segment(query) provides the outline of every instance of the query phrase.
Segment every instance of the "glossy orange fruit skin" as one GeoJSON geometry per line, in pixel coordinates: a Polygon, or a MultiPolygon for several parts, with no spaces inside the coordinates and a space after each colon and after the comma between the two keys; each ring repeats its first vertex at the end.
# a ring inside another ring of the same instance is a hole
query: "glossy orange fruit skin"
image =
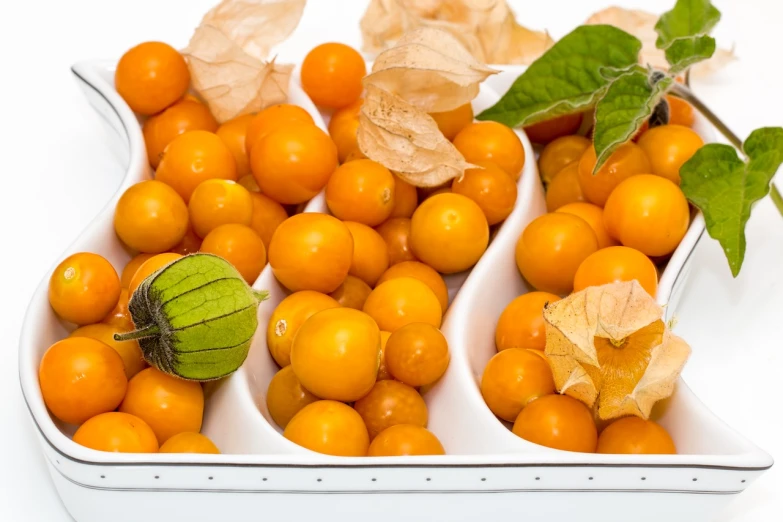
{"type": "Polygon", "coordinates": [[[631,416],[623,418],[613,422],[600,433],[597,445],[597,453],[608,454],[676,454],[677,452],[675,444],[668,432],[660,425],[652,421],[631,416]]]}
{"type": "Polygon", "coordinates": [[[385,456],[437,455],[445,455],[445,450],[437,437],[425,428],[417,425],[399,424],[388,428],[374,438],[368,450],[368,456],[380,457],[385,456]]]}
{"type": "Polygon", "coordinates": [[[242,276],[248,284],[253,284],[260,274],[267,261],[266,250],[263,242],[253,229],[247,226],[239,224],[224,224],[214,229],[205,237],[201,248],[201,252],[214,254],[230,262],[242,276]]]}
{"type": "Polygon", "coordinates": [[[291,363],[290,354],[293,340],[301,325],[314,314],[323,310],[340,307],[339,303],[331,297],[322,293],[313,291],[299,291],[288,296],[279,303],[273,312],[267,326],[267,345],[270,353],[279,366],[286,367],[291,363]]]}
{"type": "Polygon", "coordinates": [[[403,262],[417,260],[410,247],[411,224],[411,219],[405,218],[393,218],[388,220],[375,229],[385,241],[388,249],[390,266],[403,262]]]}
{"type": "Polygon", "coordinates": [[[85,337],[72,337],[57,342],[46,351],[39,366],[39,381],[44,402],[53,415],[66,423],[79,424],[98,414],[114,410],[120,403],[126,391],[127,380],[122,359],[116,351],[100,341],[85,337]]]}
{"type": "Polygon", "coordinates": [[[331,213],[341,220],[358,222],[370,226],[377,226],[390,217],[395,204],[395,178],[387,168],[380,164],[368,159],[359,159],[342,165],[336,169],[329,179],[325,192],[327,204],[331,213]]]}
{"type": "Polygon", "coordinates": [[[271,132],[284,125],[300,123],[315,125],[313,118],[306,110],[301,107],[290,104],[278,104],[266,108],[261,111],[252,118],[246,132],[245,145],[247,156],[249,159],[253,148],[257,142],[271,132]]]}
{"type": "Polygon", "coordinates": [[[375,382],[378,370],[380,354],[380,330],[371,317],[364,312],[346,308],[333,308],[317,312],[304,322],[297,332],[291,347],[291,363],[294,372],[304,387],[309,390],[318,397],[346,402],[355,401],[368,393],[375,382]]]}
{"type": "Polygon", "coordinates": [[[586,258],[579,267],[574,278],[574,291],[579,291],[591,286],[598,286],[610,283],[637,280],[640,284],[651,296],[655,297],[657,291],[658,281],[657,271],[652,261],[639,251],[629,247],[621,246],[615,246],[599,250],[586,258]]]}
{"type": "Polygon", "coordinates": [[[418,196],[416,187],[395,176],[394,179],[394,205],[389,218],[410,218],[418,205],[418,196]]]}
{"type": "Polygon", "coordinates": [[[581,263],[598,249],[598,242],[595,234],[589,224],[582,219],[572,215],[563,213],[550,213],[536,218],[525,228],[516,245],[515,252],[516,263],[523,277],[537,290],[560,295],[569,293],[572,289],[575,274],[581,263]]]}
{"type": "Polygon", "coordinates": [[[221,124],[215,131],[218,137],[222,140],[233,156],[236,164],[237,177],[240,179],[243,177],[251,174],[249,161],[246,143],[246,139],[249,126],[255,115],[251,114],[246,114],[232,119],[221,124]]]}
{"type": "Polygon", "coordinates": [[[487,248],[489,241],[489,226],[481,207],[469,198],[460,194],[446,193],[432,196],[423,202],[416,210],[411,220],[410,244],[415,257],[442,273],[450,274],[466,270],[475,264],[487,248]]]}
{"type": "Polygon", "coordinates": [[[49,280],[48,294],[49,302],[57,315],[67,321],[81,325],[99,322],[115,307],[119,300],[121,289],[121,282],[113,266],[102,256],[87,252],[70,255],[56,267],[49,280]]]}
{"type": "Polygon", "coordinates": [[[547,185],[564,167],[573,162],[578,162],[585,151],[591,144],[590,139],[580,136],[571,135],[557,138],[547,144],[541,152],[538,162],[540,177],[547,185]]]}
{"type": "Polygon", "coordinates": [[[159,446],[153,431],[143,420],[133,415],[120,412],[107,412],[93,417],[86,421],[74,434],[73,441],[81,445],[98,451],[128,453],[158,453],[159,446]]]}
{"type": "Polygon", "coordinates": [[[335,291],[328,294],[338,302],[341,306],[358,310],[362,310],[367,298],[373,289],[365,282],[361,279],[355,276],[349,274],[344,281],[335,291]]]}
{"type": "Polygon", "coordinates": [[[309,404],[320,399],[303,387],[301,383],[294,373],[290,365],[279,370],[270,381],[266,397],[266,402],[269,413],[273,420],[280,428],[284,429],[297,412],[309,404]]]}
{"type": "Polygon", "coordinates": [[[437,112],[428,114],[436,121],[439,129],[445,138],[451,141],[458,135],[460,131],[473,122],[474,117],[472,105],[467,103],[449,111],[437,112]]]}
{"type": "Polygon", "coordinates": [[[453,193],[464,195],[478,204],[487,219],[488,225],[492,225],[503,222],[513,210],[517,197],[517,187],[515,182],[501,169],[491,162],[481,162],[477,165],[483,168],[467,169],[463,176],[455,179],[451,187],[453,193]]]}
{"type": "Polygon", "coordinates": [[[671,95],[667,95],[666,99],[669,105],[669,124],[674,125],[679,125],[687,127],[692,127],[695,122],[695,112],[693,107],[686,101],[678,97],[671,95]]]}
{"type": "Polygon", "coordinates": [[[386,366],[385,357],[385,353],[386,345],[391,333],[386,331],[380,331],[381,339],[380,363],[377,377],[377,381],[393,379],[393,376],[389,372],[386,366]]]}
{"type": "Polygon", "coordinates": [[[130,331],[134,329],[134,325],[128,309],[129,297],[129,293],[127,289],[123,288],[120,293],[120,297],[116,306],[102,319],[102,323],[117,327],[125,331],[130,331]]]}
{"type": "Polygon", "coordinates": [[[133,111],[145,115],[151,115],[159,112],[183,97],[187,90],[190,82],[190,74],[184,58],[172,47],[162,42],[144,42],[128,50],[119,60],[115,73],[115,88],[133,111]]]}
{"type": "Polygon", "coordinates": [[[268,251],[272,236],[279,225],[289,217],[284,207],[272,199],[260,193],[251,192],[252,204],[252,214],[250,226],[261,238],[268,251]]]}
{"type": "Polygon", "coordinates": [[[585,202],[577,202],[564,205],[558,208],[556,212],[571,214],[580,218],[587,222],[593,230],[598,241],[598,249],[606,248],[606,247],[619,245],[618,241],[609,235],[604,222],[604,209],[596,205],[585,202]]]}
{"type": "Polygon", "coordinates": [[[172,253],[176,253],[184,256],[185,255],[198,252],[201,248],[202,240],[195,232],[192,226],[188,226],[186,233],[180,242],[169,250],[172,253]]]}
{"type": "Polygon", "coordinates": [[[350,229],[343,223],[330,215],[311,213],[305,213],[292,216],[279,225],[270,242],[268,260],[278,281],[291,291],[312,290],[327,293],[334,291],[345,279],[351,267],[354,245],[350,229]]]}
{"type": "Polygon", "coordinates": [[[354,408],[362,417],[366,425],[371,440],[382,431],[391,426],[399,424],[411,424],[426,427],[428,419],[428,412],[427,407],[419,392],[412,387],[394,380],[381,380],[376,382],[369,393],[355,402],[354,408]]]}
{"type": "Polygon", "coordinates": [[[174,261],[182,257],[180,254],[172,253],[162,253],[154,256],[143,263],[135,273],[128,288],[129,294],[131,297],[140,284],[149,276],[160,269],[174,261]]]}
{"type": "Polygon", "coordinates": [[[401,277],[391,279],[377,286],[367,298],[363,310],[371,316],[382,330],[393,332],[402,327],[411,323],[426,323],[437,329],[441,326],[442,312],[440,303],[432,290],[424,283],[417,279],[409,277],[401,277]]]}
{"type": "Polygon", "coordinates": [[[364,88],[361,80],[366,74],[366,64],[360,53],[351,47],[340,43],[325,43],[315,47],[306,55],[301,67],[301,80],[303,89],[317,106],[331,108],[340,108],[348,106],[358,100],[364,88]]]}
{"type": "Polygon", "coordinates": [[[132,330],[132,325],[130,329],[102,323],[97,323],[80,327],[71,333],[68,337],[85,337],[97,340],[105,344],[116,351],[122,359],[127,380],[130,379],[140,371],[144,369],[147,365],[143,358],[142,352],[138,342],[134,340],[128,341],[116,341],[113,335],[132,330]]]}
{"type": "Polygon", "coordinates": [[[298,204],[313,198],[327,183],[330,177],[337,167],[338,159],[336,147],[327,134],[315,125],[300,123],[282,125],[257,141],[252,150],[250,158],[252,172],[262,192],[282,204],[298,204]]]}
{"type": "Polygon", "coordinates": [[[190,222],[195,232],[199,237],[204,238],[214,229],[225,224],[233,224],[250,225],[253,213],[253,201],[249,191],[234,181],[218,179],[211,179],[203,182],[195,189],[188,204],[190,222]]]}
{"type": "Polygon", "coordinates": [[[576,113],[558,117],[548,120],[524,127],[524,130],[531,142],[544,145],[549,143],[558,138],[573,134],[577,132],[581,126],[583,117],[583,113],[576,113]]]}
{"type": "Polygon", "coordinates": [[[238,177],[236,163],[230,150],[216,134],[202,130],[193,130],[180,135],[168,144],[165,150],[155,175],[155,179],[172,187],[183,199],[187,203],[195,190],[202,182],[211,179],[219,179],[237,181],[238,177]]]}
{"type": "Polygon", "coordinates": [[[221,454],[216,445],[207,437],[199,433],[191,432],[183,432],[169,438],[165,443],[160,446],[159,453],[181,453],[204,454],[221,454]]]}
{"type": "Polygon", "coordinates": [[[358,148],[357,139],[357,133],[359,125],[359,114],[363,103],[363,99],[359,99],[349,105],[335,112],[330,119],[328,127],[329,134],[337,147],[339,160],[341,163],[345,163],[350,153],[358,148]]]}
{"type": "Polygon", "coordinates": [[[545,350],[545,322],[543,318],[543,312],[547,304],[560,300],[559,296],[546,292],[533,291],[519,296],[513,300],[505,307],[498,320],[495,331],[495,342],[497,350],[501,351],[512,348],[522,348],[538,350],[545,350]]]}
{"type": "Polygon", "coordinates": [[[119,238],[132,249],[147,253],[159,253],[167,251],[179,243],[187,232],[189,219],[187,205],[174,189],[160,181],[151,180],[138,183],[128,188],[119,199],[115,210],[114,227],[119,238]]]}
{"type": "Polygon", "coordinates": [[[536,399],[523,408],[513,425],[513,433],[530,442],[556,449],[567,451],[593,453],[596,449],[598,435],[592,413],[582,402],[565,395],[552,394],[536,399]]]}
{"type": "Polygon", "coordinates": [[[580,159],[579,166],[579,182],[583,193],[587,201],[603,207],[610,194],[619,183],[633,175],[652,172],[650,160],[642,148],[631,141],[620,146],[608,159],[597,173],[593,176],[593,170],[597,161],[595,149],[591,146],[587,148],[580,159]]]}
{"type": "Polygon", "coordinates": [[[361,223],[349,221],[344,221],[345,226],[349,229],[353,239],[353,255],[349,274],[358,277],[370,286],[375,286],[377,281],[389,266],[389,255],[386,243],[379,233],[370,227],[361,223]]]}
{"type": "Polygon", "coordinates": [[[133,277],[140,266],[147,260],[154,256],[156,254],[146,253],[141,253],[133,257],[124,267],[121,276],[121,284],[122,288],[126,289],[128,288],[133,277]]]}
{"type": "Polygon", "coordinates": [[[119,411],[135,415],[145,421],[153,430],[159,443],[163,445],[170,437],[183,432],[200,432],[204,408],[204,395],[200,382],[186,381],[166,374],[154,368],[148,368],[138,373],[129,383],[125,397],[120,406],[119,411]]]}
{"type": "Polygon", "coordinates": [[[546,195],[545,197],[547,210],[552,213],[564,205],[585,201],[585,196],[582,190],[579,180],[579,162],[573,162],[565,167],[558,173],[554,177],[548,185],[546,189],[546,195]]]}
{"type": "Polygon", "coordinates": [[[205,104],[190,100],[182,100],[167,108],[162,112],[147,119],[142,126],[142,130],[149,162],[153,169],[157,168],[166,146],[178,136],[188,131],[199,130],[214,132],[218,129],[218,124],[205,104]]]}
{"type": "Polygon", "coordinates": [[[337,456],[353,457],[366,456],[369,445],[369,437],[364,422],[359,414],[351,407],[337,401],[323,400],[307,405],[294,416],[285,428],[284,436],[291,441],[303,447],[319,453],[337,456]]]}
{"type": "Polygon", "coordinates": [[[387,369],[392,376],[404,383],[415,387],[428,385],[438,380],[447,369],[450,359],[448,343],[442,333],[434,326],[424,323],[411,323],[392,332],[387,342],[384,356],[387,369]]]}
{"type": "Polygon", "coordinates": [[[626,246],[634,248],[649,256],[662,256],[672,253],[686,234],[690,220],[690,210],[687,200],[678,186],[668,179],[654,175],[638,175],[627,179],[617,186],[610,196],[604,209],[604,223],[609,234],[626,246]]]}
{"type": "Polygon", "coordinates": [[[418,280],[426,284],[433,292],[437,298],[444,314],[448,306],[449,300],[448,288],[442,276],[431,267],[423,263],[416,261],[405,261],[391,266],[383,274],[377,282],[378,285],[392,279],[402,277],[410,277],[418,280]]]}
{"type": "Polygon", "coordinates": [[[525,406],[532,401],[538,398],[555,392],[555,387],[552,372],[546,360],[530,350],[515,348],[510,348],[499,353],[492,357],[485,368],[480,385],[480,390],[485,401],[492,413],[504,420],[513,422],[525,406]]]}
{"type": "Polygon", "coordinates": [[[693,130],[685,126],[668,124],[655,127],[648,130],[642,134],[638,141],[638,145],[646,154],[650,160],[651,166],[651,173],[665,178],[678,185],[680,184],[680,169],[704,144],[703,139],[693,130]]]}
{"type": "Polygon", "coordinates": [[[483,121],[469,124],[461,130],[453,140],[454,145],[465,158],[467,162],[474,164],[481,161],[490,161],[496,164],[516,181],[521,176],[521,172],[525,162],[525,152],[521,141],[512,129],[500,123],[491,121],[483,121]]]}

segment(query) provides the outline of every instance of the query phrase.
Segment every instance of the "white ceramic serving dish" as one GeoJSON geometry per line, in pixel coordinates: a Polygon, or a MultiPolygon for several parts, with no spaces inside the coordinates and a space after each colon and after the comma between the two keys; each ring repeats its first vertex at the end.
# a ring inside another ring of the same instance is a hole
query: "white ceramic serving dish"
{"type": "MultiPolygon", "coordinates": [[[[211,386],[203,430],[224,451],[221,455],[150,454],[120,454],[96,452],[71,442],[68,427],[59,425],[46,411],[37,382],[37,367],[46,348],[68,333],[47,304],[47,273],[30,303],[20,342],[20,381],[54,482],[68,511],[79,522],[104,522],[108,512],[114,522],[170,522],[173,516],[195,522],[268,520],[278,522],[305,520],[316,516],[325,521],[372,519],[381,522],[412,520],[474,521],[488,516],[552,522],[576,515],[587,522],[705,521],[773,463],[769,456],[716,419],[681,382],[675,396],[658,410],[659,420],[668,427],[683,454],[671,456],[628,456],[567,453],[543,448],[516,438],[485,408],[475,382],[494,349],[491,333],[501,309],[515,296],[527,290],[513,263],[512,246],[525,224],[545,210],[543,196],[528,140],[521,134],[529,158],[519,185],[519,203],[466,281],[446,316],[443,329],[449,339],[453,359],[445,377],[425,395],[430,411],[430,426],[448,449],[448,456],[345,459],[312,453],[288,442],[266,418],[263,395],[276,368],[265,348],[265,325],[273,307],[285,294],[267,268],[254,286],[270,290],[271,298],[259,308],[260,328],[244,367],[217,386],[211,386]]],[[[106,122],[107,145],[118,154],[117,193],[65,254],[94,250],[120,268],[130,257],[115,236],[112,225],[113,207],[125,187],[151,176],[137,119],[113,89],[113,63],[92,62],[75,65],[73,71],[90,101],[106,122]]],[[[673,309],[688,268],[688,257],[704,226],[697,218],[663,274],[658,299],[673,309]]],[[[317,115],[313,105],[296,85],[292,85],[291,99],[317,115]]],[[[522,71],[516,67],[491,80],[502,88],[522,71]]],[[[325,211],[323,198],[315,198],[306,211],[325,211]]],[[[476,103],[492,102],[491,83],[476,103]]]]}

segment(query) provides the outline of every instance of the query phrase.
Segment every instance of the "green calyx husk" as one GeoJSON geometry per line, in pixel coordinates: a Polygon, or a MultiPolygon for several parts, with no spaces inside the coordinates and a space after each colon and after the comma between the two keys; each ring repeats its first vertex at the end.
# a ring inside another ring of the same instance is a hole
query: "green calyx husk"
{"type": "Polygon", "coordinates": [[[187,380],[208,381],[225,377],[238,369],[246,358],[252,338],[257,328],[257,305],[266,298],[268,293],[253,290],[230,263],[220,257],[209,254],[191,254],[175,261],[149,276],[139,286],[130,299],[129,310],[137,330],[114,336],[118,341],[138,339],[146,362],[164,372],[187,380]]]}

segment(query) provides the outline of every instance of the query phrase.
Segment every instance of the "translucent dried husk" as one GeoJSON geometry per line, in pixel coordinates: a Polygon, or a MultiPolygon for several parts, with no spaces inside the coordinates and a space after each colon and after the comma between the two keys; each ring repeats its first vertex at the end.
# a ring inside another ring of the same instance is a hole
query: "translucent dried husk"
{"type": "MultiPolygon", "coordinates": [[[[618,7],[610,7],[593,14],[584,24],[605,24],[615,26],[637,37],[643,45],[640,55],[640,62],[664,70],[668,69],[669,65],[665,57],[664,51],[656,47],[655,43],[658,36],[654,28],[659,16],[645,11],[618,7]]],[[[692,76],[705,76],[715,72],[736,59],[733,50],[717,49],[711,59],[695,64],[690,70],[692,76]]]]}
{"type": "Polygon", "coordinates": [[[676,382],[690,354],[690,348],[683,340],[672,333],[662,319],[663,311],[637,281],[632,281],[587,288],[549,305],[544,313],[546,328],[546,355],[550,363],[558,391],[578,399],[594,409],[599,419],[606,420],[632,415],[648,419],[654,403],[670,396],[674,390],[676,382]]]}
{"type": "Polygon", "coordinates": [[[411,31],[403,35],[394,46],[381,53],[375,60],[371,74],[364,79],[365,85],[373,85],[399,96],[407,102],[426,112],[442,112],[452,110],[469,102],[478,95],[480,83],[489,76],[498,72],[478,61],[450,33],[428,27],[423,27],[411,31]]]}
{"type": "Polygon", "coordinates": [[[513,13],[505,0],[371,0],[360,24],[363,38],[363,48],[366,52],[375,54],[395,44],[404,33],[419,27],[429,27],[446,31],[454,37],[481,63],[516,64],[530,64],[555,43],[546,32],[529,30],[517,23],[513,13]]]}
{"type": "Polygon", "coordinates": [[[393,171],[404,180],[416,186],[429,187],[438,186],[449,180],[461,176],[465,169],[475,167],[466,162],[454,145],[446,139],[440,131],[434,119],[425,112],[410,104],[398,96],[372,85],[368,85],[363,105],[359,117],[359,126],[357,136],[359,150],[369,158],[380,163],[393,171]]]}
{"type": "Polygon", "coordinates": [[[255,112],[267,106],[286,101],[292,65],[276,64],[274,60],[266,60],[271,48],[288,37],[297,25],[306,0],[223,0],[220,4],[207,13],[194,33],[188,46],[183,52],[189,67],[194,89],[208,105],[216,119],[221,123],[241,115],[255,112]]]}

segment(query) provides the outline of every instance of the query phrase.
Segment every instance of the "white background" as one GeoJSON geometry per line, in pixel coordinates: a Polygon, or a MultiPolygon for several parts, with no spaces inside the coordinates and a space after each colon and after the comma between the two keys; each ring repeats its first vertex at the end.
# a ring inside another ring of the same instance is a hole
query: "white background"
{"type": "MultiPolygon", "coordinates": [[[[68,66],[81,59],[116,58],[133,45],[146,40],[162,40],[182,49],[201,16],[217,0],[4,0],[0,20],[0,348],[0,521],[70,521],[52,486],[21,396],[17,376],[17,340],[26,305],[33,291],[61,253],[105,203],[116,187],[101,172],[114,167],[114,159],[105,151],[99,125],[72,78],[68,66]]],[[[684,373],[689,384],[713,411],[774,456],[783,457],[781,382],[783,306],[783,221],[768,199],[757,205],[748,227],[748,252],[741,276],[733,280],[718,245],[704,238],[697,248],[694,273],[682,304],[677,331],[692,344],[694,354],[684,373]]],[[[783,124],[780,22],[783,17],[783,2],[772,0],[714,0],[724,16],[715,33],[720,46],[735,46],[739,61],[711,79],[695,82],[694,88],[739,136],[745,137],[753,128],[783,124]]],[[[360,45],[359,21],[367,0],[311,0],[298,30],[279,50],[281,61],[294,61],[317,43],[329,40],[360,45]]],[[[531,28],[545,28],[558,39],[610,0],[511,1],[520,21],[531,28]]],[[[783,464],[772,469],[734,501],[732,507],[722,514],[720,522],[767,522],[783,515],[783,464]]],[[[673,0],[615,0],[619,5],[661,12],[673,5],[673,0]]]]}

